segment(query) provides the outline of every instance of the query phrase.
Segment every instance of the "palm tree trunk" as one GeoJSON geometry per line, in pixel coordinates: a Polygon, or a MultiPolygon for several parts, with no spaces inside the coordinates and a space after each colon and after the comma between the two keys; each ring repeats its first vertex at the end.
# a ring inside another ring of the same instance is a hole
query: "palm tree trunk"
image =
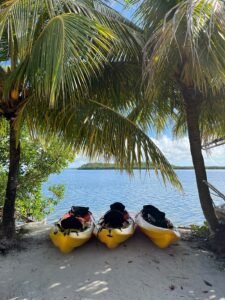
{"type": "Polygon", "coordinates": [[[15,217],[14,219],[15,211],[15,205],[16,195],[18,180],[19,169],[20,155],[20,144],[16,142],[16,133],[15,129],[13,125],[13,120],[10,120],[10,126],[9,149],[9,169],[7,186],[6,191],[5,201],[3,211],[2,227],[3,231],[3,235],[8,238],[11,239],[14,237],[15,233],[15,217]]]}
{"type": "Polygon", "coordinates": [[[199,126],[199,120],[200,112],[202,101],[202,97],[201,93],[197,93],[193,88],[182,87],[182,91],[185,103],[187,123],[189,139],[190,147],[195,173],[197,184],[198,191],[201,205],[204,215],[209,225],[211,232],[214,233],[219,230],[219,223],[214,210],[212,199],[210,195],[209,188],[202,181],[207,180],[207,176],[203,157],[201,147],[201,138],[199,126]]]}

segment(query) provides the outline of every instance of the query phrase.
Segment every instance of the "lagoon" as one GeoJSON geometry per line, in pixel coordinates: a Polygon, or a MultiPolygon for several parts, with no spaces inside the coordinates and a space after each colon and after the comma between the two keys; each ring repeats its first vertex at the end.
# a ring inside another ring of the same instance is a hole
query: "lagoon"
{"type": "MultiPolygon", "coordinates": [[[[55,211],[49,215],[47,219],[50,224],[55,221],[63,214],[70,209],[71,205],[79,205],[88,206],[96,219],[109,209],[109,205],[113,202],[118,201],[123,202],[129,212],[136,213],[141,209],[144,204],[153,204],[166,213],[166,216],[176,225],[202,224],[204,220],[198,197],[194,171],[192,170],[175,170],[183,186],[183,193],[179,192],[169,184],[165,187],[161,180],[159,180],[153,171],[147,174],[145,170],[134,170],[134,174],[131,178],[125,171],[121,172],[117,170],[87,170],[67,169],[59,174],[54,174],[50,176],[48,181],[43,187],[43,191],[46,196],[48,195],[47,186],[54,184],[65,184],[66,189],[64,199],[55,207],[55,211]]],[[[207,170],[208,177],[208,181],[217,187],[221,192],[225,193],[225,170],[207,170]]],[[[224,203],[219,198],[212,196],[216,204],[224,203]]]]}

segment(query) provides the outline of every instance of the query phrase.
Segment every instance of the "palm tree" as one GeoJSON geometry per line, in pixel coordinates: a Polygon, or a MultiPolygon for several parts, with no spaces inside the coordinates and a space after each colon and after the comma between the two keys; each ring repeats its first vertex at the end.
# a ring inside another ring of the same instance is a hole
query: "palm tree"
{"type": "Polygon", "coordinates": [[[1,2],[0,11],[0,61],[10,61],[10,65],[6,68],[0,67],[0,117],[8,120],[10,131],[10,141],[9,170],[2,224],[4,237],[13,238],[15,231],[14,215],[20,157],[20,142],[19,135],[24,121],[34,136],[40,135],[50,141],[52,136],[58,139],[60,143],[69,143],[75,151],[82,151],[91,158],[102,155],[107,160],[113,158],[121,167],[131,171],[135,163],[141,164],[144,159],[149,167],[153,164],[156,171],[160,170],[164,180],[168,180],[179,187],[179,182],[169,163],[143,130],[127,117],[140,93],[140,81],[136,76],[140,69],[139,65],[142,37],[139,29],[100,1],[44,0],[12,0],[1,2]]]}
{"type": "Polygon", "coordinates": [[[202,141],[207,140],[210,136],[219,137],[224,135],[224,108],[225,62],[224,58],[225,52],[225,2],[218,0],[196,0],[164,1],[144,0],[136,13],[137,20],[145,29],[147,40],[144,50],[144,81],[146,85],[146,101],[134,110],[133,114],[141,120],[140,125],[149,124],[151,120],[150,112],[153,106],[157,107],[162,113],[162,103],[164,103],[163,109],[166,109],[166,116],[175,116],[176,124],[174,133],[188,132],[190,147],[196,178],[199,196],[203,212],[211,230],[215,237],[221,236],[225,242],[224,231],[216,216],[208,187],[203,182],[207,177],[201,149],[202,141]]]}

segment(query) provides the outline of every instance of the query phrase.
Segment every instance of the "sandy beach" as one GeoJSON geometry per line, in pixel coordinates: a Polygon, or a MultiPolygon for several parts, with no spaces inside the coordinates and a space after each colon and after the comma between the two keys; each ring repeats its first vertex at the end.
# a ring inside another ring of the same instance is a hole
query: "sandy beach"
{"type": "Polygon", "coordinates": [[[115,250],[109,250],[94,238],[84,246],[75,250],[69,254],[61,254],[51,243],[48,237],[49,226],[33,227],[24,237],[23,245],[25,249],[13,251],[4,256],[0,256],[0,300],[46,300],[51,299],[60,300],[64,299],[71,300],[89,300],[93,299],[116,300],[120,299],[141,300],[149,299],[153,300],[200,299],[209,300],[214,299],[225,300],[225,264],[215,259],[214,255],[209,252],[199,249],[195,243],[185,241],[181,241],[167,249],[163,250],[157,248],[142,234],[138,232],[128,241],[115,250]]]}

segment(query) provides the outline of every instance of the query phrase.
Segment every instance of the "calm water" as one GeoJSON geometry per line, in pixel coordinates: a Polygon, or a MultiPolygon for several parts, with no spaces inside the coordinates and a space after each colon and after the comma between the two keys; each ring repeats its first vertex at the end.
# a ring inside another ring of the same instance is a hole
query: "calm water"
{"type": "MultiPolygon", "coordinates": [[[[58,175],[51,175],[48,182],[44,186],[44,194],[47,195],[47,186],[53,184],[65,184],[66,188],[65,196],[64,200],[59,203],[54,212],[48,216],[48,221],[52,222],[57,219],[73,205],[81,205],[88,206],[96,218],[100,217],[102,213],[108,210],[111,203],[115,201],[123,202],[126,206],[128,211],[136,213],[141,209],[144,204],[152,204],[165,211],[167,216],[177,225],[200,224],[204,221],[198,198],[194,174],[193,170],[177,170],[177,174],[184,188],[184,193],[182,194],[176,191],[173,187],[169,186],[165,187],[157,178],[153,172],[147,175],[145,171],[140,172],[137,170],[134,171],[134,176],[130,178],[125,172],[110,170],[83,170],[67,169],[58,175]]],[[[220,190],[225,193],[225,170],[208,170],[208,180],[220,190]]],[[[221,202],[219,198],[213,197],[217,204],[221,202]]]]}

